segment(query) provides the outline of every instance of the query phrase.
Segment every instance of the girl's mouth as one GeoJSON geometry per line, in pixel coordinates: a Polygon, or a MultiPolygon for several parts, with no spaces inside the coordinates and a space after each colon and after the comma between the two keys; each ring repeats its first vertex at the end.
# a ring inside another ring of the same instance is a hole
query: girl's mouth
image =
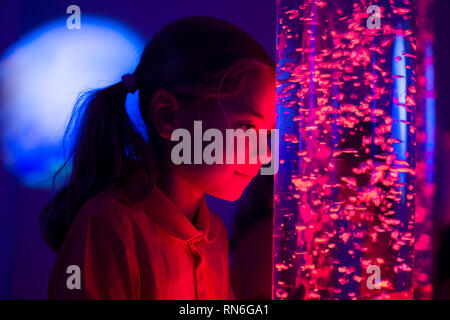
{"type": "Polygon", "coordinates": [[[254,177],[248,174],[236,171],[234,173],[237,175],[244,177],[246,177],[251,179],[254,177]]]}

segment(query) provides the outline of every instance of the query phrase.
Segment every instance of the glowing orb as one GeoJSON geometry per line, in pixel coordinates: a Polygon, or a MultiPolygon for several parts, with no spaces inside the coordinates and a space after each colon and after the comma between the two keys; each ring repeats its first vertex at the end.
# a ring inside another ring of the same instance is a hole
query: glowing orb
{"type": "MultiPolygon", "coordinates": [[[[0,86],[1,90],[0,111],[0,145],[1,149],[0,158],[6,168],[28,186],[44,188],[51,186],[51,178],[56,169],[63,163],[65,156],[62,143],[65,128],[77,97],[82,90],[104,87],[120,81],[122,75],[134,71],[144,46],[142,39],[130,29],[112,20],[84,15],[81,21],[81,30],[68,30],[65,18],[56,20],[39,28],[22,39],[6,51],[0,62],[0,86]]],[[[127,99],[128,110],[137,104],[137,93],[127,99]]]]}

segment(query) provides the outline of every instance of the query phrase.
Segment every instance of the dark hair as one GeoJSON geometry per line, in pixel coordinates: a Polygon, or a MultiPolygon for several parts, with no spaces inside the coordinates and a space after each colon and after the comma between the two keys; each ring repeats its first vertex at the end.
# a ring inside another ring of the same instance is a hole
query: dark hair
{"type": "MultiPolygon", "coordinates": [[[[152,187],[151,176],[151,148],[144,138],[137,132],[128,116],[125,106],[127,91],[123,81],[111,86],[84,94],[77,101],[66,131],[66,137],[75,137],[70,156],[54,177],[71,165],[67,181],[54,198],[41,212],[41,228],[44,238],[50,247],[56,250],[60,247],[71,224],[77,213],[85,202],[96,194],[110,188],[120,187],[136,163],[140,163],[149,174],[149,186],[141,196],[146,196],[152,187]],[[74,136],[74,129],[78,130],[74,136]]],[[[187,17],[173,22],[157,33],[146,46],[136,69],[133,73],[139,93],[139,102],[140,112],[147,129],[148,139],[154,145],[158,136],[153,128],[148,112],[151,98],[158,89],[167,89],[183,102],[187,104],[200,96],[204,99],[215,95],[228,69],[242,61],[253,60],[275,69],[273,61],[260,44],[239,28],[227,22],[211,17],[187,17]]]]}

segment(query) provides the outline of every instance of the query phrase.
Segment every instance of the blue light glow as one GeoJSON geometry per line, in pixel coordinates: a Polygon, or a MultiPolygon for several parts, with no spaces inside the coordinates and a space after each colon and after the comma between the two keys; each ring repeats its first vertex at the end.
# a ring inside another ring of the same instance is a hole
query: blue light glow
{"type": "MultiPolygon", "coordinates": [[[[0,86],[2,94],[0,104],[1,152],[0,156],[4,166],[25,184],[32,187],[45,188],[51,186],[51,178],[56,169],[62,164],[65,156],[62,147],[62,137],[75,101],[79,93],[83,90],[103,87],[118,82],[123,74],[134,71],[145,43],[135,32],[121,24],[108,19],[83,15],[80,30],[67,30],[65,18],[56,20],[41,27],[19,41],[4,54],[0,63],[0,86]]],[[[134,108],[137,104],[137,93],[127,99],[127,108],[134,108]]]]}

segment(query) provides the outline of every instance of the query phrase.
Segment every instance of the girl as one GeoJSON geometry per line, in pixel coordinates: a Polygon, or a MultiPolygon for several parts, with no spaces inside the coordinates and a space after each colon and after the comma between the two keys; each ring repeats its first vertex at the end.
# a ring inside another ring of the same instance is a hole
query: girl
{"type": "MultiPolygon", "coordinates": [[[[175,143],[171,139],[174,129],[183,128],[193,134],[194,120],[202,121],[203,130],[214,127],[224,133],[226,129],[269,129],[273,127],[275,113],[274,64],[271,58],[255,40],[238,28],[226,22],[211,17],[190,17],[175,21],[157,33],[146,47],[134,73],[125,75],[122,81],[109,87],[95,91],[79,100],[74,115],[80,114],[79,122],[68,128],[79,128],[73,148],[70,176],[66,184],[42,212],[42,230],[47,243],[58,252],[49,285],[49,299],[234,299],[234,294],[229,282],[228,243],[226,229],[220,218],[209,210],[204,199],[204,193],[227,200],[236,200],[260,169],[261,164],[173,164],[171,156],[175,143]],[[147,137],[143,137],[136,131],[127,114],[125,104],[126,94],[137,90],[139,94],[140,113],[146,126],[147,137]]],[[[244,151],[248,157],[251,151],[247,146],[244,151]]]]}

